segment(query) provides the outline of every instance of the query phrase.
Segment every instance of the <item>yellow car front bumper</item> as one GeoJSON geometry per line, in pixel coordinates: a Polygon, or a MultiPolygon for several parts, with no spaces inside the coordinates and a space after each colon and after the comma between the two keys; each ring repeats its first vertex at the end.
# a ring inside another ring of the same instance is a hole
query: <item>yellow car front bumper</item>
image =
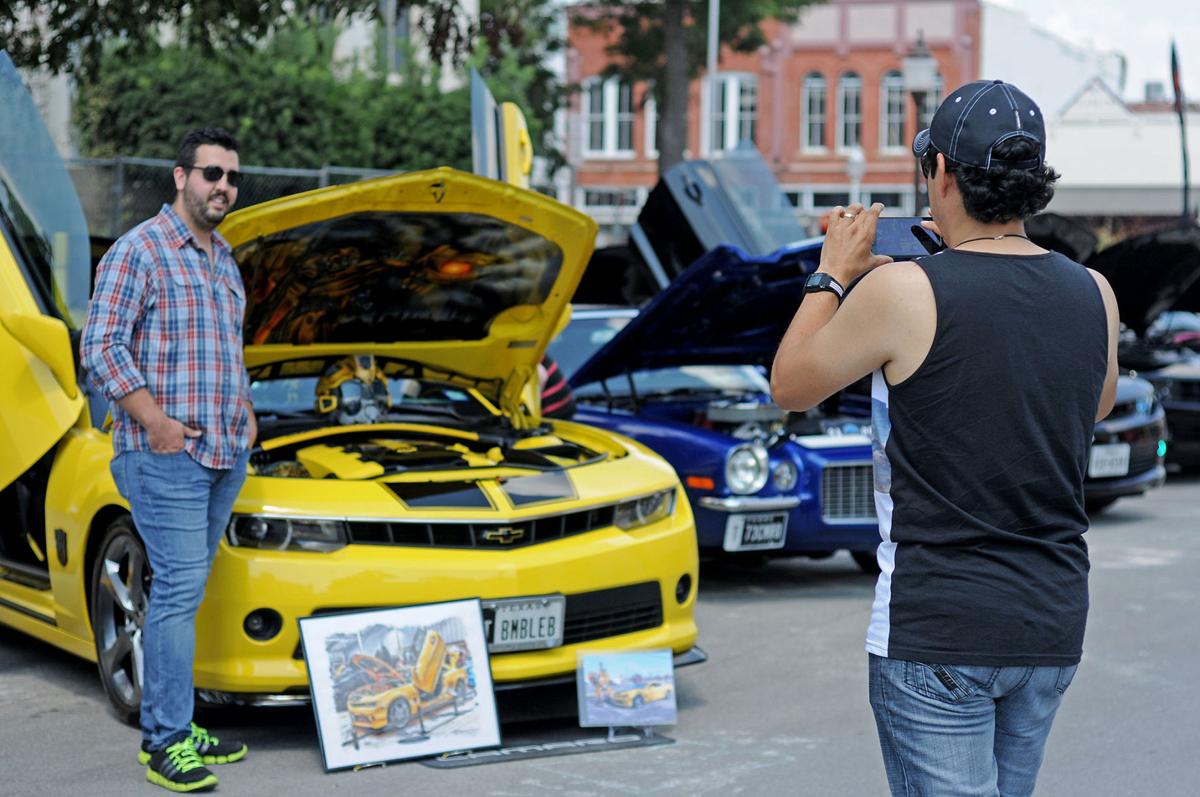
{"type": "MultiPolygon", "coordinates": [[[[334,611],[419,604],[478,597],[484,600],[561,593],[568,597],[567,637],[571,636],[572,596],[587,604],[589,594],[637,585],[642,597],[655,584],[661,601],[661,624],[643,630],[596,638],[548,650],[502,653],[491,655],[491,669],[496,686],[574,673],[578,651],[669,648],[679,654],[691,648],[697,636],[694,613],[698,568],[693,517],[681,490],[672,517],[630,532],[610,527],[555,541],[507,550],[436,549],[383,545],[350,545],[330,553],[256,550],[222,544],[197,621],[195,682],[198,689],[229,693],[307,694],[307,676],[300,652],[298,618],[334,611]],[[271,609],[283,618],[282,631],[265,642],[254,641],[242,626],[248,614],[261,609],[271,609]],[[685,576],[688,587],[682,603],[676,598],[677,586],[685,576]]],[[[603,618],[585,619],[594,634],[603,618]]]]}

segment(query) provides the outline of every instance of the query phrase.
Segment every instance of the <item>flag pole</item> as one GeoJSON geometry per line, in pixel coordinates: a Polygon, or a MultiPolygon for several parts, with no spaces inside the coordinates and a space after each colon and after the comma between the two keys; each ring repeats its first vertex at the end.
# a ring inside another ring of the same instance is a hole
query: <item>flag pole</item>
{"type": "Polygon", "coordinates": [[[1172,40],[1170,56],[1172,79],[1175,101],[1175,109],[1178,117],[1181,134],[1182,162],[1183,166],[1183,219],[1189,223],[1193,220],[1190,208],[1190,188],[1188,144],[1186,129],[1186,101],[1182,90],[1179,64],[1174,40],[1172,40]]]}

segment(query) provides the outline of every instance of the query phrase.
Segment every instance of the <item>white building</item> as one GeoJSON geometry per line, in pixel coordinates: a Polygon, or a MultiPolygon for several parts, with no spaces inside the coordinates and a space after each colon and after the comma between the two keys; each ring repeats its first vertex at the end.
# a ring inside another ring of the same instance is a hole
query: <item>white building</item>
{"type": "MultiPolygon", "coordinates": [[[[1182,150],[1178,118],[1171,103],[1127,104],[1099,78],[1089,81],[1048,124],[1047,160],[1063,175],[1049,209],[1062,215],[1167,217],[1182,214],[1182,150]]],[[[1191,189],[1190,207],[1195,210],[1200,199],[1198,171],[1200,167],[1200,108],[1193,104],[1186,115],[1191,189]]]]}

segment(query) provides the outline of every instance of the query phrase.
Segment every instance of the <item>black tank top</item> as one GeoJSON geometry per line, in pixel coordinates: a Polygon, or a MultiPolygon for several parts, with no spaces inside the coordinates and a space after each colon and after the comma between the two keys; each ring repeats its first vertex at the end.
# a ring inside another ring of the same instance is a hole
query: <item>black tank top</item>
{"type": "Polygon", "coordinates": [[[949,250],[919,261],[932,286],[937,312],[936,334],[927,357],[910,378],[890,386],[880,370],[874,376],[872,395],[876,501],[882,539],[879,556],[881,567],[866,649],[876,655],[935,663],[994,665],[1067,665],[1080,660],[1088,602],[1083,485],[1094,421],[1106,373],[1108,344],[1106,313],[1099,290],[1087,269],[1059,254],[1012,256],[949,250]]]}

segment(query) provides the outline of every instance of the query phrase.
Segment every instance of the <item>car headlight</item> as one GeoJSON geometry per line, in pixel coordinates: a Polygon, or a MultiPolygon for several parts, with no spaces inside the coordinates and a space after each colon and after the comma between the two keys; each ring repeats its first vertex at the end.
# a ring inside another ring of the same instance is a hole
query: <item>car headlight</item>
{"type": "Polygon", "coordinates": [[[640,498],[620,503],[615,507],[614,524],[623,530],[630,530],[656,522],[670,516],[674,510],[675,488],[668,488],[640,498]]]}
{"type": "Polygon", "coordinates": [[[797,468],[793,462],[789,460],[782,460],[776,467],[773,476],[773,482],[777,490],[781,492],[789,492],[794,489],[797,483],[799,474],[797,468]]]}
{"type": "Polygon", "coordinates": [[[749,494],[757,492],[765,485],[769,475],[768,458],[766,450],[760,445],[744,445],[734,448],[727,457],[725,468],[726,483],[732,492],[739,494],[749,494]]]}
{"type": "Polygon", "coordinates": [[[231,520],[227,534],[229,544],[238,547],[247,547],[271,550],[286,550],[316,552],[326,552],[339,549],[347,544],[346,525],[344,521],[336,520],[267,517],[235,515],[231,520]]]}

